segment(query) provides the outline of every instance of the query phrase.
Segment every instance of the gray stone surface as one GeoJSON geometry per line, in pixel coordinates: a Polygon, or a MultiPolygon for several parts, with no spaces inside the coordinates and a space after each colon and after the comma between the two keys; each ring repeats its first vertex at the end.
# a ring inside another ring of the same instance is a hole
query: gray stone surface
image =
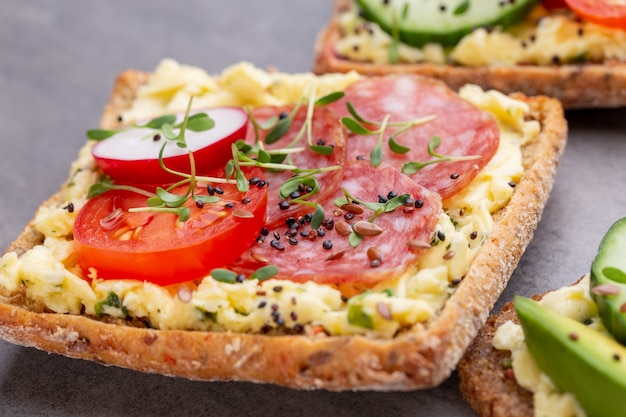
{"type": "MultiPolygon", "coordinates": [[[[215,72],[244,59],[262,67],[273,66],[292,72],[307,71],[311,66],[315,36],[331,13],[331,1],[256,1],[248,0],[118,1],[40,0],[0,1],[0,248],[6,248],[33,214],[38,205],[52,193],[66,177],[69,167],[84,139],[85,129],[96,125],[117,73],[128,68],[151,70],[165,56],[215,72]]],[[[294,415],[303,416],[474,416],[458,392],[456,375],[435,390],[404,393],[349,393],[299,392],[276,387],[239,383],[205,383],[145,374],[70,359],[0,342],[0,416],[52,415],[129,416],[204,415],[227,416],[294,415]]],[[[587,271],[601,237],[613,221],[626,214],[626,109],[568,112],[571,134],[550,201],[535,236],[497,307],[517,294],[529,295],[572,282],[587,271]]]]}

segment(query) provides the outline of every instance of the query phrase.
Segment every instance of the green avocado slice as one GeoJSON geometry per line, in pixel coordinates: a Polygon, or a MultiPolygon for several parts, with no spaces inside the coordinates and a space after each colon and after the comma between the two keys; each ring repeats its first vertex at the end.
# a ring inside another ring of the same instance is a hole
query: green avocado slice
{"type": "Polygon", "coordinates": [[[607,330],[622,344],[626,344],[626,218],[622,218],[613,224],[602,239],[596,256],[591,267],[590,291],[593,298],[598,307],[598,312],[607,330]]]}
{"type": "Polygon", "coordinates": [[[391,0],[355,0],[366,19],[378,23],[384,31],[393,35],[396,31],[400,41],[413,46],[420,47],[428,43],[438,43],[444,46],[455,46],[460,39],[478,27],[492,27],[499,26],[506,28],[522,20],[540,0],[519,0],[513,1],[491,0],[391,0]]]}
{"type": "Polygon", "coordinates": [[[535,301],[518,296],[515,299],[515,308],[523,329],[527,347],[542,372],[549,376],[556,387],[563,391],[572,393],[589,417],[616,416],[626,416],[626,348],[612,339],[570,318],[561,315],[540,305],[535,301]]]}

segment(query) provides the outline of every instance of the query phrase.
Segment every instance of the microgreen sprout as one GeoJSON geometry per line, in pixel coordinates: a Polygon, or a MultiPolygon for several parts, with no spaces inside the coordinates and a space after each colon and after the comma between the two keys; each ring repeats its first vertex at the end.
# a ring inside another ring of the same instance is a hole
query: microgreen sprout
{"type": "Polygon", "coordinates": [[[388,141],[388,145],[391,151],[398,154],[408,153],[411,149],[399,144],[396,139],[398,136],[413,127],[427,123],[435,119],[436,115],[431,115],[404,122],[390,122],[390,114],[385,115],[381,122],[367,120],[361,116],[349,101],[346,105],[352,117],[345,116],[341,120],[345,127],[353,133],[364,136],[371,135],[378,135],[379,137],[376,145],[370,152],[370,164],[375,167],[381,165],[383,158],[383,152],[382,145],[385,133],[388,127],[399,127],[396,131],[389,136],[388,141]],[[365,126],[378,126],[378,128],[373,130],[365,126]]]}
{"type": "Polygon", "coordinates": [[[437,153],[436,149],[440,144],[441,140],[439,136],[433,136],[429,141],[427,148],[428,150],[428,154],[434,158],[430,160],[418,162],[414,161],[408,162],[402,165],[402,172],[409,175],[415,173],[426,166],[437,163],[449,161],[466,161],[480,158],[480,155],[456,156],[448,156],[437,153]]]}
{"type": "Polygon", "coordinates": [[[219,282],[228,283],[232,283],[243,282],[242,278],[246,279],[263,281],[273,277],[279,272],[278,268],[273,265],[266,265],[254,271],[249,278],[245,278],[236,272],[222,268],[218,268],[211,270],[210,274],[213,279],[219,282]]]}

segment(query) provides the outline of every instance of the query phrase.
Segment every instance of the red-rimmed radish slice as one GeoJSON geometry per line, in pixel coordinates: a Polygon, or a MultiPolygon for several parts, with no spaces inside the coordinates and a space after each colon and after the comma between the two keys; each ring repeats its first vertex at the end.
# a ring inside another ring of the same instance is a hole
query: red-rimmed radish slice
{"type": "MultiPolygon", "coordinates": [[[[137,184],[162,184],[175,182],[181,178],[164,170],[159,164],[159,153],[166,140],[164,137],[156,137],[160,130],[142,127],[125,130],[97,143],[92,149],[92,153],[99,167],[118,183],[137,184]]],[[[186,173],[191,173],[189,151],[193,152],[197,175],[205,175],[218,168],[223,167],[232,156],[231,146],[236,140],[245,138],[248,124],[248,114],[244,109],[236,107],[219,107],[193,112],[189,115],[205,112],[215,123],[214,127],[208,130],[198,132],[187,129],[185,132],[186,148],[181,148],[173,141],[167,141],[163,156],[164,165],[173,170],[186,173]]],[[[184,119],[184,113],[176,114],[178,123],[184,119]]],[[[179,133],[180,128],[173,131],[179,133]]]]}

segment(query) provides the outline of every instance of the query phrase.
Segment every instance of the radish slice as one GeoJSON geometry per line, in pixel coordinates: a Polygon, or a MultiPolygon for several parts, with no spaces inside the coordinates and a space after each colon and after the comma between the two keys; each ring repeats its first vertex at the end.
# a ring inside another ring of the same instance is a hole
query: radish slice
{"type": "MultiPolygon", "coordinates": [[[[188,152],[193,151],[197,175],[205,175],[214,170],[223,167],[232,156],[231,146],[236,140],[245,138],[248,124],[248,114],[244,109],[235,107],[222,107],[202,110],[216,122],[213,128],[205,131],[197,132],[187,129],[185,132],[186,148],[181,148],[173,141],[169,141],[162,137],[155,139],[160,130],[148,128],[131,128],[99,142],[92,149],[92,154],[100,168],[118,183],[133,184],[164,184],[176,182],[182,178],[164,170],[159,163],[159,153],[162,146],[167,141],[163,155],[163,163],[170,169],[189,174],[191,170],[188,152]]],[[[184,119],[184,113],[176,114],[178,123],[184,119]]],[[[181,129],[174,129],[175,134],[181,129]]],[[[197,111],[190,114],[192,115],[202,111],[197,111]]]]}

